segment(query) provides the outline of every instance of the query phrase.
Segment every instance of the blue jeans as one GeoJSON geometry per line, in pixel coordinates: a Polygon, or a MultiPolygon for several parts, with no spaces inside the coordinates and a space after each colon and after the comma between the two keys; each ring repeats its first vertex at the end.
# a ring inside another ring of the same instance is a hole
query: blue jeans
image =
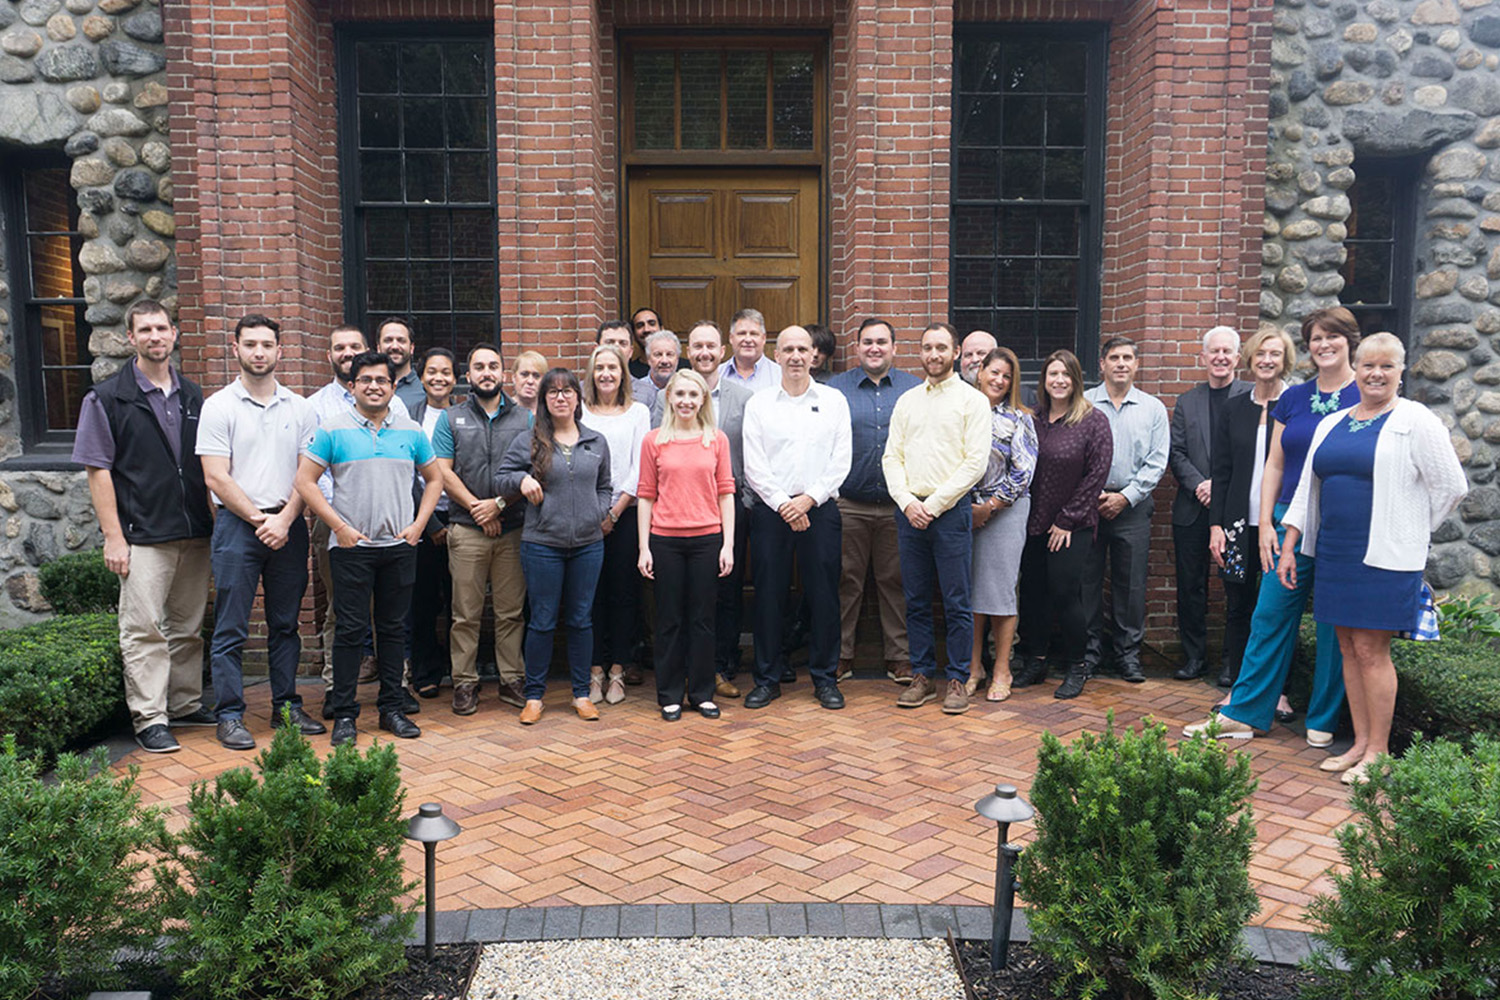
{"type": "MultiPolygon", "coordinates": [[[[1238,678],[1231,693],[1230,703],[1220,710],[1221,714],[1262,731],[1272,727],[1275,707],[1290,670],[1302,614],[1313,587],[1316,560],[1303,555],[1298,551],[1296,557],[1297,588],[1288,590],[1274,572],[1263,575],[1238,678]]],[[[1333,626],[1317,625],[1316,664],[1306,721],[1307,729],[1336,732],[1344,698],[1342,660],[1333,626]]],[[[1279,545],[1284,544],[1285,530],[1280,521],[1288,505],[1279,502],[1273,511],[1279,545]]]]}
{"type": "Polygon", "coordinates": [[[603,559],[603,540],[572,548],[559,548],[523,540],[520,547],[520,560],[526,584],[531,614],[524,643],[525,693],[526,700],[540,700],[545,694],[547,676],[552,657],[554,632],[560,624],[568,630],[566,645],[573,698],[587,698],[589,691],[591,658],[593,650],[592,610],[603,559]]]}
{"type": "Polygon", "coordinates": [[[968,682],[973,635],[971,596],[972,534],[971,502],[966,495],[924,529],[916,529],[899,508],[895,513],[902,584],[905,599],[907,634],[913,673],[933,679],[937,671],[933,606],[933,592],[935,586],[944,606],[946,629],[946,679],[968,682]]]}
{"type": "Polygon", "coordinates": [[[257,538],[253,526],[222,507],[216,516],[211,543],[211,564],[216,588],[214,629],[210,647],[212,676],[216,700],[216,715],[221,719],[241,719],[244,713],[242,655],[257,587],[263,582],[269,674],[274,717],[279,715],[283,705],[302,706],[294,685],[301,649],[298,627],[299,611],[308,580],[309,537],[305,518],[298,517],[291,522],[287,544],[273,551],[257,538]]]}

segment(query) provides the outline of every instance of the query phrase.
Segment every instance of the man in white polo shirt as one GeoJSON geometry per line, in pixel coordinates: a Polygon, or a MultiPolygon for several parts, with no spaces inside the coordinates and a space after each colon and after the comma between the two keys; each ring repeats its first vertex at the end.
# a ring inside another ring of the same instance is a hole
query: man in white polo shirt
{"type": "Polygon", "coordinates": [[[277,382],[273,373],[280,355],[279,324],[265,315],[248,314],[235,325],[234,349],[242,374],[203,403],[195,448],[217,507],[211,546],[211,561],[216,589],[214,630],[211,645],[211,668],[216,697],[217,736],[222,745],[233,750],[250,750],[257,744],[244,723],[242,655],[257,587],[263,584],[273,728],[283,725],[283,709],[304,734],[322,734],[326,727],[305,714],[294,684],[301,651],[298,617],[308,578],[308,529],[294,485],[299,453],[313,438],[318,421],[308,401],[277,382]]]}

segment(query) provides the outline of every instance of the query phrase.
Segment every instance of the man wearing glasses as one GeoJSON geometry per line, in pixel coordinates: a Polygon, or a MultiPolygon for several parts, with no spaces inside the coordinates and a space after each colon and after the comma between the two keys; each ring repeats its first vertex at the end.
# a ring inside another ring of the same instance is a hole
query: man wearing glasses
{"type": "Polygon", "coordinates": [[[355,742],[359,707],[356,694],[365,612],[373,604],[380,687],[378,697],[379,727],[401,738],[416,738],[421,730],[403,712],[401,679],[406,617],[415,580],[416,546],[443,490],[441,472],[425,432],[412,418],[391,408],[396,368],[387,355],[367,351],[351,359],[350,368],[354,405],[324,421],[301,456],[296,479],[296,490],[310,509],[331,528],[329,556],[337,621],[333,655],[332,745],[355,742]],[[418,470],[427,484],[415,519],[411,519],[411,481],[418,470]],[[318,479],[326,469],[333,476],[332,502],[319,490],[318,479]]]}

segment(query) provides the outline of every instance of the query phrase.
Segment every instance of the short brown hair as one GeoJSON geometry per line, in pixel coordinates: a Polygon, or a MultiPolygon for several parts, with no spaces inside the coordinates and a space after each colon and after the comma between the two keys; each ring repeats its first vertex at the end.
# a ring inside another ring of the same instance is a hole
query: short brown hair
{"type": "Polygon", "coordinates": [[[151,315],[165,315],[172,324],[176,325],[169,311],[163,304],[153,299],[145,298],[137,301],[130,306],[125,315],[124,322],[127,331],[133,332],[135,328],[135,321],[137,317],[151,315]]]}
{"type": "Polygon", "coordinates": [[[1357,320],[1349,309],[1339,306],[1314,311],[1304,318],[1301,325],[1300,334],[1304,347],[1310,349],[1310,337],[1314,328],[1320,326],[1327,332],[1342,336],[1348,342],[1349,356],[1352,364],[1353,356],[1361,338],[1360,328],[1357,320]]]}

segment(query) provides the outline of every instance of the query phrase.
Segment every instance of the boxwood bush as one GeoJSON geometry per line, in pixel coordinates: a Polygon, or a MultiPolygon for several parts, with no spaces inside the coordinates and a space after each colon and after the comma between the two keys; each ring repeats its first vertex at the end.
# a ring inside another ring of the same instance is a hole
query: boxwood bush
{"type": "Polygon", "coordinates": [[[57,614],[64,615],[112,612],[117,611],[121,579],[105,567],[101,549],[67,555],[44,564],[38,571],[38,579],[42,593],[57,614]]]}
{"type": "Polygon", "coordinates": [[[123,715],[125,705],[117,620],[113,614],[66,615],[36,624],[0,632],[0,734],[14,734],[19,755],[49,760],[65,747],[93,731],[108,720],[123,715]]]}

